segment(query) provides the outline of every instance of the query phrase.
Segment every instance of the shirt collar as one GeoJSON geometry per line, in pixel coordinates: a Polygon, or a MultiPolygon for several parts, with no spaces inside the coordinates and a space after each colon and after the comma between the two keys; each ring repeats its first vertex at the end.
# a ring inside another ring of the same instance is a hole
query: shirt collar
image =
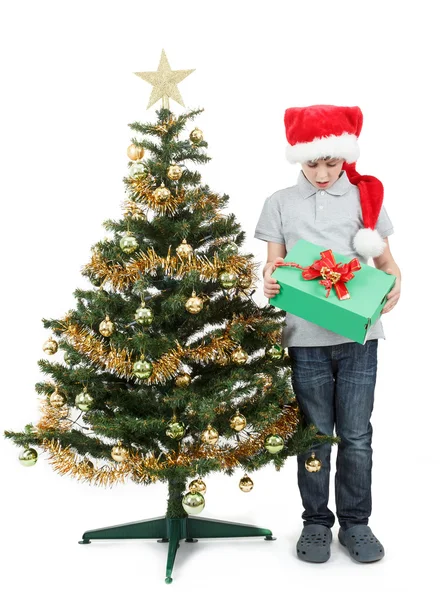
{"type": "MultiPolygon", "coordinates": [[[[346,193],[350,188],[351,184],[349,180],[345,171],[342,171],[342,173],[336,182],[329,188],[325,190],[329,194],[337,196],[340,196],[346,193]]],[[[308,179],[304,175],[303,171],[300,171],[297,184],[300,192],[303,198],[305,199],[315,194],[319,189],[312,185],[308,179]]]]}

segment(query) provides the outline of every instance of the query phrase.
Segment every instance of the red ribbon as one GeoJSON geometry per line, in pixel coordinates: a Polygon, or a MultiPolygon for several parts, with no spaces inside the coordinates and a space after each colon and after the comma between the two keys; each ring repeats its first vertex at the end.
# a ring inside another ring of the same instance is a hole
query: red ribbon
{"type": "Polygon", "coordinates": [[[276,267],[289,266],[301,269],[304,279],[311,280],[320,277],[324,278],[318,283],[326,287],[326,297],[328,297],[333,286],[340,301],[341,300],[349,299],[350,295],[345,283],[355,277],[353,272],[361,269],[361,264],[357,258],[352,259],[349,263],[345,264],[341,263],[336,263],[332,250],[320,252],[322,259],[315,261],[310,267],[304,267],[292,262],[285,262],[281,259],[275,261],[274,266],[276,267]]]}

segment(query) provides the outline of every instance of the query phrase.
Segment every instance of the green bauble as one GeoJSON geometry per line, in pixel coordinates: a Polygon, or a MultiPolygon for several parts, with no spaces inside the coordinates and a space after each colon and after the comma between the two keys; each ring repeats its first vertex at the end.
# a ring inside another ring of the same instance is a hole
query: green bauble
{"type": "Polygon", "coordinates": [[[172,420],[167,424],[166,435],[171,438],[174,439],[180,439],[184,436],[185,432],[185,425],[181,422],[177,422],[179,421],[172,420]]]}
{"type": "Polygon", "coordinates": [[[203,509],[205,505],[205,500],[202,494],[195,492],[189,492],[183,497],[182,501],[182,505],[185,511],[190,515],[195,515],[200,513],[203,509]]]}
{"type": "Polygon", "coordinates": [[[20,463],[24,466],[34,466],[36,463],[38,459],[38,454],[36,450],[32,448],[26,448],[20,453],[19,458],[20,463]]]}
{"type": "Polygon", "coordinates": [[[144,360],[144,355],[142,355],[139,361],[136,361],[133,366],[132,373],[137,377],[141,379],[145,379],[149,378],[153,370],[153,365],[149,362],[144,360]]]}
{"type": "Polygon", "coordinates": [[[234,273],[227,271],[222,271],[219,276],[219,280],[220,286],[224,289],[229,289],[235,287],[237,283],[238,279],[238,278],[234,273]]]}
{"type": "Polygon", "coordinates": [[[136,238],[129,232],[128,232],[121,238],[120,242],[120,246],[123,251],[128,254],[132,253],[138,248],[138,244],[136,238]]]}
{"type": "Polygon", "coordinates": [[[84,390],[84,391],[78,394],[75,398],[75,406],[81,410],[86,411],[89,411],[93,404],[93,397],[84,390]]]}
{"type": "Polygon", "coordinates": [[[140,324],[145,325],[149,325],[152,323],[153,319],[153,313],[151,309],[145,307],[145,303],[143,301],[141,305],[136,311],[135,316],[135,320],[140,324]]]}
{"type": "Polygon", "coordinates": [[[266,350],[266,356],[271,359],[274,360],[278,360],[282,358],[283,356],[283,349],[280,345],[276,344],[266,350]]]}
{"type": "Polygon", "coordinates": [[[276,434],[271,434],[266,437],[264,444],[267,451],[272,454],[276,454],[281,451],[284,447],[284,440],[280,435],[276,434]]]}

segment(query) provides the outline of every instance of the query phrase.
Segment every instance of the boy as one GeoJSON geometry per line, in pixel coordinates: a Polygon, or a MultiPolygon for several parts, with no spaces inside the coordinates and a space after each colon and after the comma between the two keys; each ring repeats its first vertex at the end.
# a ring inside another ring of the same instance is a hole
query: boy
{"type": "MultiPolygon", "coordinates": [[[[304,239],[365,263],[372,256],[376,267],[396,276],[396,282],[381,313],[390,312],[400,297],[401,273],[391,254],[387,237],[393,233],[393,226],[383,205],[383,186],[379,180],[370,176],[360,176],[354,168],[359,155],[358,139],[363,119],[360,108],[320,105],[287,109],[285,115],[286,136],[288,141],[287,158],[291,163],[300,163],[302,168],[297,185],[276,192],[266,200],[254,236],[268,242],[268,259],[263,271],[265,296],[270,298],[279,292],[280,287],[271,276],[277,259],[283,259],[297,240],[304,239]]],[[[384,557],[384,549],[367,524],[371,513],[372,427],[370,421],[373,406],[376,377],[378,338],[385,338],[380,319],[372,326],[364,346],[291,314],[287,313],[282,344],[287,347],[292,363],[292,382],[298,402],[307,422],[312,423],[324,434],[333,435],[334,427],[342,442],[338,445],[335,480],[336,512],[340,527],[338,537],[340,542],[357,562],[373,562],[384,557]]],[[[321,463],[320,472],[309,472],[304,465],[310,454],[298,456],[298,483],[304,508],[303,514],[304,526],[297,544],[297,558],[311,562],[324,562],[329,559],[335,515],[328,507],[331,445],[321,444],[312,449],[321,463]]]]}

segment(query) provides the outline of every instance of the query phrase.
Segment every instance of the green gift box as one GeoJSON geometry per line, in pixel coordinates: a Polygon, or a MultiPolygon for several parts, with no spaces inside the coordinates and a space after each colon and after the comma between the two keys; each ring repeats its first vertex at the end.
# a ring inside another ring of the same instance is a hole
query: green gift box
{"type": "MultiPolygon", "coordinates": [[[[276,268],[272,276],[280,284],[280,292],[269,300],[270,304],[357,342],[364,344],[370,328],[377,321],[386,302],[386,297],[394,285],[395,277],[365,263],[359,263],[362,268],[353,272],[354,277],[345,283],[350,298],[339,300],[334,284],[326,297],[328,290],[319,282],[325,280],[322,276],[308,280],[304,278],[301,268],[286,266],[276,268]]],[[[284,262],[293,262],[305,267],[309,267],[323,258],[320,253],[331,249],[316,245],[305,240],[300,240],[293,246],[284,259],[284,262]]],[[[353,260],[340,254],[332,253],[336,263],[346,264],[353,260]]]]}

